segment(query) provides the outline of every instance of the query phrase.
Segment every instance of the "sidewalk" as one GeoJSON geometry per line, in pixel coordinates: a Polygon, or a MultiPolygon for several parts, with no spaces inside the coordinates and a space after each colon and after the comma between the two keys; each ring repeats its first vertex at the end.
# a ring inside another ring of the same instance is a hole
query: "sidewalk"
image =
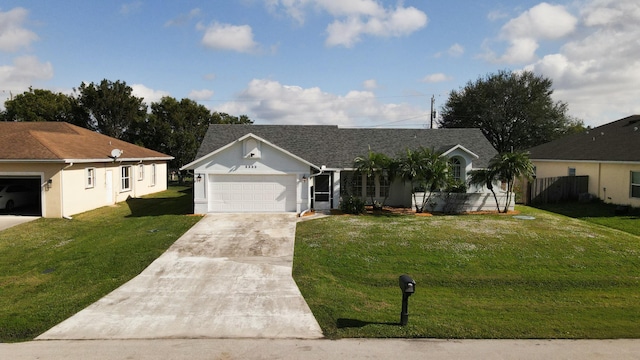
{"type": "Polygon", "coordinates": [[[246,339],[167,339],[163,340],[82,340],[38,341],[10,344],[0,344],[0,358],[16,360],[38,359],[57,360],[90,359],[98,360],[117,359],[134,359],[138,360],[175,359],[205,360],[216,359],[303,359],[307,360],[372,359],[520,359],[546,360],[551,359],[614,359],[619,360],[640,359],[640,340],[454,340],[358,339],[322,340],[246,339]]]}

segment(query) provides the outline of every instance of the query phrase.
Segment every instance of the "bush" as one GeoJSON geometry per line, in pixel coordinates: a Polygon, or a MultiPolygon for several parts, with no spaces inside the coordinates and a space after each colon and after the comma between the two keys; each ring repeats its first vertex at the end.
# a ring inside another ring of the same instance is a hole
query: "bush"
{"type": "Polygon", "coordinates": [[[365,202],[362,198],[351,196],[342,199],[340,203],[340,209],[343,213],[348,214],[361,214],[365,212],[365,202]]]}

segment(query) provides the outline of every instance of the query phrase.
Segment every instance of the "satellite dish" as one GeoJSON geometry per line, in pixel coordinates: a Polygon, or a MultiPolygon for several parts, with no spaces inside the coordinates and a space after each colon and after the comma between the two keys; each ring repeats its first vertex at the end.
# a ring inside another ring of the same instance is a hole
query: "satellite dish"
{"type": "Polygon", "coordinates": [[[111,152],[111,158],[115,159],[121,156],[123,152],[122,150],[118,149],[113,149],[111,152]]]}

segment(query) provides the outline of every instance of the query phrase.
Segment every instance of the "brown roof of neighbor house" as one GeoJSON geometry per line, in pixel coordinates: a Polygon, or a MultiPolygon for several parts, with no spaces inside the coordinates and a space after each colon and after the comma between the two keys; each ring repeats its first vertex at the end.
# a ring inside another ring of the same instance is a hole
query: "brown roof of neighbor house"
{"type": "Polygon", "coordinates": [[[0,122],[0,161],[15,161],[19,160],[34,161],[90,161],[95,162],[106,161],[114,161],[109,157],[114,149],[123,150],[119,160],[169,160],[174,157],[142,147],[64,122],[0,122]]]}
{"type": "Polygon", "coordinates": [[[531,160],[566,160],[591,161],[636,162],[640,162],[640,115],[634,115],[588,130],[583,133],[572,135],[529,149],[531,160]]]}

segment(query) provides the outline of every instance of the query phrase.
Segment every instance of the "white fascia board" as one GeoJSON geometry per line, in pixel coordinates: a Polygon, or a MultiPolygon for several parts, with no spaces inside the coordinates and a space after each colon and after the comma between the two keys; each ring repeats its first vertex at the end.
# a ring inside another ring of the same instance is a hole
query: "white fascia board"
{"type": "Polygon", "coordinates": [[[320,170],[320,166],[313,164],[308,161],[303,159],[298,156],[293,154],[286,150],[262,138],[251,133],[248,133],[240,138],[224,146],[219,148],[208,154],[180,168],[180,170],[195,170],[198,166],[201,163],[221,152],[231,147],[236,144],[245,140],[250,137],[264,143],[293,158],[305,164],[320,170]]]}
{"type": "Polygon", "coordinates": [[[590,163],[613,164],[623,164],[636,165],[640,165],[640,161],[618,161],[596,160],[582,160],[560,159],[530,159],[531,162],[544,162],[565,163],[569,162],[574,163],[590,163]]]}
{"type": "Polygon", "coordinates": [[[458,149],[459,149],[469,154],[478,160],[479,156],[467,149],[463,146],[459,144],[458,144],[442,154],[442,156],[446,156],[452,152],[458,149]]]}

